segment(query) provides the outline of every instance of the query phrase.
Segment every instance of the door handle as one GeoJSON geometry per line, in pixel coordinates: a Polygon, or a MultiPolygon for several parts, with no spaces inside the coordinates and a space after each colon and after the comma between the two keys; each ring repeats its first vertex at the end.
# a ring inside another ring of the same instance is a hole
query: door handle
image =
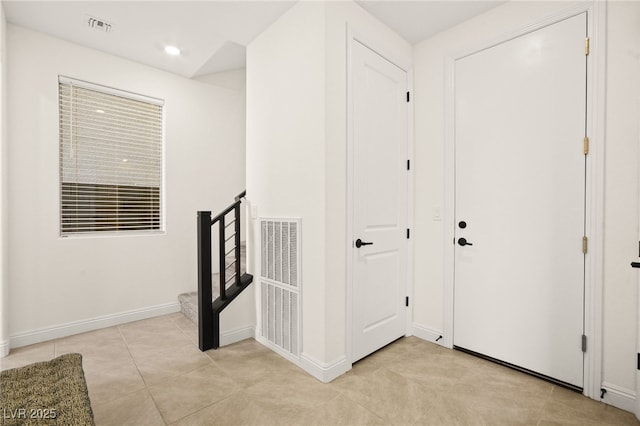
{"type": "Polygon", "coordinates": [[[631,267],[634,268],[640,268],[640,262],[631,262],[631,267]]]}
{"type": "Polygon", "coordinates": [[[459,238],[458,240],[458,244],[461,246],[465,246],[467,245],[472,246],[473,244],[468,242],[465,238],[459,238]]]}
{"type": "Polygon", "coordinates": [[[366,245],[373,245],[373,242],[364,242],[360,239],[357,239],[355,243],[355,245],[358,249],[359,248],[366,245]]]}

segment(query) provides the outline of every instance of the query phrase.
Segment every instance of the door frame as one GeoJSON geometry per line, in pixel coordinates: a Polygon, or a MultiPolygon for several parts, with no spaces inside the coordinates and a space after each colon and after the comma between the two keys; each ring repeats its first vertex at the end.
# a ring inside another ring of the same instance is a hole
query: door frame
{"type": "MultiPolygon", "coordinates": [[[[345,302],[345,346],[346,360],[350,369],[353,362],[353,308],[354,300],[353,291],[355,266],[353,261],[354,213],[354,180],[355,176],[354,133],[353,119],[354,115],[354,97],[353,72],[351,60],[352,56],[352,42],[358,42],[375,52],[407,73],[407,90],[413,94],[413,73],[411,60],[406,59],[392,51],[389,47],[383,48],[386,43],[373,36],[369,36],[365,31],[361,31],[349,23],[346,30],[347,97],[346,102],[347,110],[346,129],[347,133],[346,160],[346,210],[345,221],[346,225],[345,244],[346,249],[345,270],[346,293],[345,302]]],[[[414,161],[413,142],[414,134],[413,101],[412,97],[408,107],[407,157],[411,164],[407,174],[407,226],[413,230],[414,183],[413,178],[414,161]]],[[[409,238],[407,249],[407,283],[406,294],[412,301],[413,277],[413,238],[409,238]]],[[[405,336],[411,335],[413,306],[410,302],[406,314],[405,336]]]]}
{"type": "MultiPolygon", "coordinates": [[[[604,2],[594,1],[568,7],[543,18],[533,20],[526,25],[503,35],[459,52],[454,52],[446,57],[445,84],[445,133],[444,225],[444,273],[443,346],[453,348],[455,249],[453,244],[455,233],[455,83],[455,64],[457,60],[585,12],[587,13],[587,33],[590,39],[590,50],[587,65],[587,133],[590,139],[590,151],[586,161],[585,227],[589,243],[589,250],[585,257],[584,332],[588,339],[587,351],[584,357],[583,394],[599,401],[602,375],[602,329],[604,180],[605,105],[606,9],[604,2]]],[[[582,145],[582,141],[576,141],[577,151],[582,145]]]]}

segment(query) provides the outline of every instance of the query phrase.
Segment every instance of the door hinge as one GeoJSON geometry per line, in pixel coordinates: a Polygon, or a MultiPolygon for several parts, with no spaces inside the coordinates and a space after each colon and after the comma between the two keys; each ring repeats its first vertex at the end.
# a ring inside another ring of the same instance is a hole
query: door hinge
{"type": "Polygon", "coordinates": [[[407,170],[410,170],[410,161],[408,158],[407,163],[407,170]]]}
{"type": "Polygon", "coordinates": [[[583,353],[586,353],[587,349],[587,336],[583,334],[581,337],[582,337],[581,344],[581,348],[583,353]]]}
{"type": "Polygon", "coordinates": [[[588,250],[588,239],[585,235],[583,238],[582,248],[583,254],[587,254],[588,250]]]}
{"type": "Polygon", "coordinates": [[[407,91],[406,94],[406,101],[409,102],[410,102],[410,92],[407,91]]]}
{"type": "Polygon", "coordinates": [[[589,138],[585,136],[584,139],[584,155],[588,155],[589,153],[589,138]]]}
{"type": "Polygon", "coordinates": [[[410,297],[406,296],[405,301],[405,306],[408,307],[409,305],[409,298],[410,297]]]}
{"type": "Polygon", "coordinates": [[[585,40],[585,55],[587,55],[588,56],[590,52],[590,41],[589,37],[586,37],[585,40]]]}
{"type": "Polygon", "coordinates": [[[406,232],[407,230],[406,236],[407,234],[407,239],[410,239],[410,229],[408,228],[407,228],[406,232]]]}
{"type": "Polygon", "coordinates": [[[637,369],[640,370],[640,353],[638,353],[637,356],[637,369]]]}

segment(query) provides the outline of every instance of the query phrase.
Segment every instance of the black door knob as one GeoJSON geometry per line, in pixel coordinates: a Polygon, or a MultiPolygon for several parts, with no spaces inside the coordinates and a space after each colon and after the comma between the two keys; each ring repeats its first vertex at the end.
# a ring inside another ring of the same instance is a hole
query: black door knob
{"type": "Polygon", "coordinates": [[[466,238],[460,238],[458,239],[458,243],[460,246],[464,246],[469,245],[469,246],[474,245],[466,240],[466,238]]]}
{"type": "Polygon", "coordinates": [[[355,243],[355,245],[358,249],[359,248],[366,245],[373,245],[373,242],[364,242],[360,239],[357,239],[355,243]]]}

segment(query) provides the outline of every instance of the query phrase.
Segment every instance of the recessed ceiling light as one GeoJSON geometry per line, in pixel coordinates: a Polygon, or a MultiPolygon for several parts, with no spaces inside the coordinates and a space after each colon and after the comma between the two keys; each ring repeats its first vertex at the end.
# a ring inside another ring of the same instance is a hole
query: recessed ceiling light
{"type": "Polygon", "coordinates": [[[129,160],[125,158],[121,160],[123,161],[121,162],[127,163],[128,161],[129,160]]]}
{"type": "Polygon", "coordinates": [[[164,51],[165,49],[165,53],[170,54],[168,55],[176,56],[180,55],[181,52],[179,48],[175,46],[170,45],[166,45],[164,51]]]}
{"type": "Polygon", "coordinates": [[[96,109],[95,112],[97,113],[104,114],[105,112],[105,111],[100,109],[96,109]]]}

